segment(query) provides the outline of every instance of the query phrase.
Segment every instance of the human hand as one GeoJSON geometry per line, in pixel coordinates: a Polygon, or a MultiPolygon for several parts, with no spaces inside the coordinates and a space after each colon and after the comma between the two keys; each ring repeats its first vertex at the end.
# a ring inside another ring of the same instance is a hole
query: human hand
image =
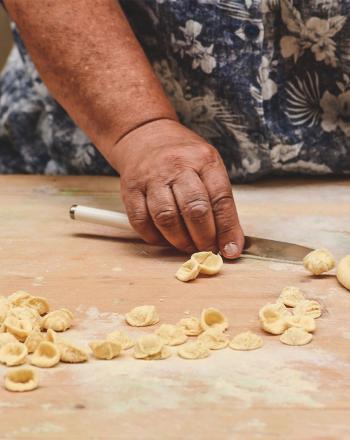
{"type": "Polygon", "coordinates": [[[242,250],[244,238],[233,199],[231,185],[224,165],[216,149],[199,136],[176,121],[164,119],[148,123],[134,130],[121,139],[112,150],[109,160],[121,175],[121,189],[123,199],[130,222],[135,231],[148,243],[159,244],[165,240],[178,249],[188,253],[205,250],[220,251],[225,258],[238,258],[242,250]]]}

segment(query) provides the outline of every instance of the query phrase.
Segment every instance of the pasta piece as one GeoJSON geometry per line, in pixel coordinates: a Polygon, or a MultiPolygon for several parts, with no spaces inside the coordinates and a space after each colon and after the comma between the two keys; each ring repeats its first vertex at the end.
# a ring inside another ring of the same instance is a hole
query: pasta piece
{"type": "Polygon", "coordinates": [[[26,362],[26,358],[28,354],[28,350],[24,344],[19,342],[10,342],[2,347],[0,350],[0,362],[8,366],[15,366],[20,365],[26,362]]]}
{"type": "Polygon", "coordinates": [[[168,358],[171,354],[169,347],[165,346],[163,341],[158,335],[146,335],[140,338],[137,342],[135,346],[134,352],[134,356],[136,359],[153,360],[157,360],[164,359],[168,358]]]}
{"type": "Polygon", "coordinates": [[[28,336],[33,330],[34,329],[32,324],[30,320],[27,319],[21,320],[13,316],[9,316],[5,319],[4,323],[5,329],[6,327],[7,332],[13,334],[19,341],[24,342],[25,340],[28,336]]]}
{"type": "Polygon", "coordinates": [[[232,340],[229,345],[231,349],[243,351],[254,350],[262,347],[263,345],[263,340],[260,336],[253,333],[249,331],[238,334],[232,340]]]}
{"type": "Polygon", "coordinates": [[[3,302],[0,302],[0,324],[2,324],[5,320],[7,316],[9,311],[9,307],[7,303],[3,302]]]}
{"type": "Polygon", "coordinates": [[[6,389],[13,392],[22,392],[34,390],[38,387],[39,380],[37,371],[32,368],[27,366],[9,369],[5,374],[5,380],[4,384],[6,389]]]}
{"type": "Polygon", "coordinates": [[[215,328],[213,327],[219,328],[223,331],[227,329],[229,325],[227,317],[221,312],[217,309],[213,308],[207,308],[209,309],[204,309],[201,314],[201,327],[205,330],[211,328],[215,328]]]}
{"type": "Polygon", "coordinates": [[[88,356],[86,352],[82,349],[76,346],[70,342],[68,341],[63,340],[59,340],[56,344],[60,352],[60,361],[66,363],[80,363],[84,362],[88,360],[88,356]]]}
{"type": "Polygon", "coordinates": [[[186,282],[196,279],[200,271],[200,265],[194,260],[190,259],[183,263],[178,270],[175,275],[176,278],[181,281],[186,282]]]}
{"type": "Polygon", "coordinates": [[[32,297],[27,300],[26,305],[29,307],[33,308],[37,311],[39,315],[44,315],[48,313],[49,311],[49,304],[46,298],[40,297],[32,297]]]}
{"type": "Polygon", "coordinates": [[[261,308],[259,312],[259,317],[262,329],[269,333],[276,335],[281,334],[287,329],[286,319],[291,316],[291,315],[283,304],[279,303],[275,304],[268,304],[261,308]]]}
{"type": "Polygon", "coordinates": [[[31,359],[31,364],[43,368],[49,368],[54,366],[59,363],[60,359],[60,352],[57,346],[50,342],[46,341],[42,341],[38,346],[34,352],[31,359]]]}
{"type": "Polygon", "coordinates": [[[185,334],[183,329],[174,325],[168,324],[162,324],[159,328],[155,333],[164,341],[164,344],[172,346],[180,345],[187,341],[187,337],[185,334]]]}
{"type": "Polygon", "coordinates": [[[29,298],[30,300],[31,296],[29,293],[28,293],[24,291],[18,291],[14,293],[7,297],[7,303],[14,307],[18,307],[25,306],[29,298]]]}
{"type": "Polygon", "coordinates": [[[10,309],[7,317],[14,317],[18,319],[19,320],[26,320],[30,321],[33,327],[33,328],[38,327],[39,327],[40,321],[40,316],[36,310],[26,306],[22,306],[24,307],[14,307],[10,309]]]}
{"type": "Polygon", "coordinates": [[[306,300],[299,302],[296,306],[294,310],[294,315],[298,316],[301,315],[305,316],[309,316],[316,319],[320,317],[322,314],[322,308],[320,304],[317,301],[313,300],[306,300]]]}
{"type": "Polygon", "coordinates": [[[116,342],[116,343],[121,345],[122,350],[126,350],[131,348],[135,345],[135,341],[130,338],[127,334],[121,331],[117,330],[113,332],[109,334],[108,334],[106,339],[109,341],[116,342]]]}
{"type": "Polygon", "coordinates": [[[57,334],[54,330],[50,329],[48,329],[46,333],[46,340],[53,343],[56,343],[58,339],[58,335],[57,334]]]}
{"type": "Polygon", "coordinates": [[[296,315],[288,318],[287,317],[286,323],[288,328],[293,327],[301,328],[307,332],[311,332],[315,331],[316,327],[315,319],[313,317],[305,315],[296,315]]]}
{"type": "Polygon", "coordinates": [[[344,287],[349,290],[350,290],[350,255],[346,255],[348,256],[343,257],[338,264],[336,274],[338,282],[344,287]]]}
{"type": "Polygon", "coordinates": [[[335,267],[336,262],[332,253],[326,249],[322,248],[321,249],[317,249],[311,252],[304,257],[303,261],[304,267],[314,275],[319,275],[332,269],[335,267]]]}
{"type": "Polygon", "coordinates": [[[210,354],[210,350],[203,343],[199,341],[193,341],[189,342],[188,342],[182,346],[178,349],[178,356],[184,359],[191,359],[191,360],[207,358],[210,354]]]}
{"type": "Polygon", "coordinates": [[[63,309],[56,310],[49,313],[42,319],[41,324],[42,328],[47,330],[51,329],[57,332],[63,332],[67,330],[72,326],[72,322],[74,317],[72,313],[68,309],[62,308],[63,309]]]}
{"type": "Polygon", "coordinates": [[[5,345],[9,343],[17,342],[17,340],[15,336],[10,333],[1,333],[0,336],[0,349],[5,345]]]}
{"type": "Polygon", "coordinates": [[[280,337],[280,341],[285,344],[295,346],[300,346],[308,344],[312,339],[313,337],[312,335],[301,328],[293,327],[291,327],[283,333],[280,337]]]}
{"type": "Polygon", "coordinates": [[[200,268],[200,273],[208,275],[214,275],[220,272],[223,266],[223,262],[222,258],[219,254],[215,254],[210,251],[208,252],[199,252],[195,253],[191,256],[191,260],[195,261],[199,264],[200,268]]]}
{"type": "Polygon", "coordinates": [[[283,289],[278,299],[278,302],[282,302],[285,305],[290,307],[294,307],[301,301],[305,300],[303,293],[299,288],[291,286],[288,286],[283,289]]]}
{"type": "Polygon", "coordinates": [[[89,345],[93,353],[93,354],[97,359],[110,360],[120,355],[122,348],[120,344],[116,342],[105,340],[97,340],[89,343],[89,345]]]}
{"type": "Polygon", "coordinates": [[[157,312],[155,306],[151,305],[140,306],[136,307],[126,314],[125,318],[127,323],[131,326],[141,327],[146,326],[150,326],[155,324],[159,322],[159,317],[157,312]]]}
{"type": "Polygon", "coordinates": [[[213,350],[222,349],[228,346],[229,342],[229,340],[228,336],[223,333],[221,329],[222,328],[209,328],[200,335],[199,334],[198,341],[199,341],[209,349],[213,350]]]}
{"type": "Polygon", "coordinates": [[[177,324],[178,327],[182,328],[186,336],[197,336],[203,332],[199,319],[195,317],[188,317],[180,320],[177,324]]]}
{"type": "Polygon", "coordinates": [[[27,347],[28,351],[28,353],[33,353],[41,342],[44,340],[44,336],[40,331],[36,330],[34,330],[28,335],[24,342],[27,347]]]}

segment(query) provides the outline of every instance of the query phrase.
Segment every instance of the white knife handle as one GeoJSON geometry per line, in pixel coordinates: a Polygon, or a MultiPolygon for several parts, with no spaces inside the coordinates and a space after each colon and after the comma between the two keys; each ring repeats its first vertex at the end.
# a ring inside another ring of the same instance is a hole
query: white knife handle
{"type": "Polygon", "coordinates": [[[100,209],[79,205],[73,205],[70,209],[70,218],[80,221],[107,226],[115,227],[130,230],[132,229],[128,219],[127,215],[123,213],[100,209]]]}

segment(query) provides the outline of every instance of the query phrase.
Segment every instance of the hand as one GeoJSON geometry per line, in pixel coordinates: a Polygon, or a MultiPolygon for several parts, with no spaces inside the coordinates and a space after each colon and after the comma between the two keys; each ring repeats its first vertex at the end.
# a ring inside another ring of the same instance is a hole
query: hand
{"type": "Polygon", "coordinates": [[[244,238],[233,199],[231,186],[226,170],[217,150],[200,137],[176,121],[164,119],[152,122],[132,131],[116,144],[109,159],[121,175],[121,186],[122,196],[131,225],[146,242],[153,244],[160,244],[165,240],[180,250],[189,253],[201,250],[220,251],[226,258],[238,258],[242,250],[244,238]]]}

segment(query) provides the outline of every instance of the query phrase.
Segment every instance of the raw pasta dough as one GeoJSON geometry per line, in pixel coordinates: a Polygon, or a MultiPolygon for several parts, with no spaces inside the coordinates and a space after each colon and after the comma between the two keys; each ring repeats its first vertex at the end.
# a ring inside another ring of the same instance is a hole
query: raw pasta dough
{"type": "Polygon", "coordinates": [[[152,360],[156,360],[165,359],[171,356],[171,352],[169,348],[164,343],[162,339],[158,336],[154,334],[146,335],[141,337],[137,342],[134,349],[134,357],[137,359],[152,360]]]}
{"type": "Polygon", "coordinates": [[[304,300],[305,298],[301,289],[292,286],[288,286],[283,289],[278,299],[278,302],[282,302],[285,305],[291,307],[295,307],[299,302],[304,300]]]}
{"type": "Polygon", "coordinates": [[[280,341],[285,344],[295,346],[300,346],[308,344],[312,339],[313,338],[312,334],[308,333],[304,329],[295,327],[291,327],[283,333],[280,337],[280,341]]]}
{"type": "Polygon", "coordinates": [[[159,328],[155,333],[164,341],[164,344],[172,346],[180,345],[186,342],[187,338],[187,337],[183,329],[183,328],[174,325],[168,324],[162,324],[159,328]]]}
{"type": "Polygon", "coordinates": [[[229,325],[227,317],[220,311],[218,309],[212,308],[207,308],[202,311],[201,316],[201,327],[205,330],[211,328],[215,328],[213,327],[219,328],[223,331],[227,329],[229,325]]]}
{"type": "Polygon", "coordinates": [[[5,388],[10,391],[17,392],[21,392],[35,390],[38,386],[38,375],[37,371],[32,368],[28,366],[13,368],[8,370],[5,375],[5,388]]]}
{"type": "Polygon", "coordinates": [[[122,348],[120,344],[116,342],[108,340],[101,340],[103,341],[96,340],[98,341],[93,341],[89,343],[89,345],[94,355],[97,359],[110,360],[120,355],[122,348]]]}
{"type": "Polygon", "coordinates": [[[245,332],[243,332],[235,336],[232,340],[229,345],[231,349],[244,351],[253,350],[260,348],[263,346],[263,339],[259,336],[249,331],[245,332]]]}
{"type": "Polygon", "coordinates": [[[38,346],[34,352],[31,359],[31,364],[43,368],[49,368],[54,366],[59,363],[60,359],[60,352],[56,345],[51,342],[47,341],[41,341],[38,346]]]}
{"type": "Polygon", "coordinates": [[[350,255],[347,255],[341,259],[337,267],[337,270],[336,275],[339,282],[342,285],[347,289],[350,290],[350,255]]]}
{"type": "Polygon", "coordinates": [[[321,249],[317,249],[311,252],[303,258],[303,263],[305,268],[315,275],[319,275],[330,270],[334,268],[336,263],[334,257],[331,252],[326,249],[322,248],[321,249]]]}
{"type": "Polygon", "coordinates": [[[299,302],[296,306],[294,310],[294,315],[298,316],[300,315],[305,316],[309,316],[316,319],[320,317],[322,313],[322,308],[320,304],[317,301],[313,300],[306,300],[299,302]]]}
{"type": "Polygon", "coordinates": [[[20,365],[26,362],[26,358],[28,354],[28,350],[24,344],[19,342],[12,342],[3,346],[0,350],[0,362],[8,366],[15,366],[20,365]]]}
{"type": "Polygon", "coordinates": [[[117,330],[113,332],[108,334],[106,339],[110,341],[115,342],[121,345],[122,350],[126,350],[131,348],[135,345],[135,341],[130,338],[127,334],[121,331],[117,330]]]}
{"type": "Polygon", "coordinates": [[[51,329],[57,332],[63,332],[67,330],[72,326],[72,322],[74,317],[72,313],[68,309],[62,308],[63,309],[56,310],[47,314],[42,320],[41,324],[42,328],[46,330],[51,329]]]}
{"type": "Polygon", "coordinates": [[[218,328],[210,328],[205,331],[198,337],[198,341],[203,343],[206,347],[212,350],[222,349],[227,347],[229,343],[229,339],[228,336],[223,333],[220,327],[218,328]]]}
{"type": "Polygon", "coordinates": [[[195,253],[191,256],[191,260],[196,261],[199,265],[200,269],[200,273],[208,275],[214,275],[220,272],[223,266],[223,262],[222,258],[219,254],[215,254],[210,251],[208,252],[201,252],[195,253]]]}
{"type": "Polygon", "coordinates": [[[196,279],[200,271],[200,265],[195,261],[190,259],[183,264],[182,264],[178,270],[175,275],[176,278],[181,281],[186,282],[196,279]]]}
{"type": "Polygon", "coordinates": [[[287,327],[294,327],[301,328],[307,332],[311,332],[315,331],[316,327],[315,319],[313,317],[305,315],[297,315],[287,318],[286,321],[287,327]]]}
{"type": "Polygon", "coordinates": [[[181,265],[181,266],[176,273],[175,276],[178,279],[185,282],[193,280],[201,273],[208,275],[214,275],[220,272],[221,268],[222,270],[223,262],[222,258],[219,254],[215,254],[210,251],[208,252],[200,252],[192,254],[191,258],[181,265]]]}
{"type": "Polygon", "coordinates": [[[202,359],[207,357],[210,355],[210,351],[208,347],[205,346],[202,342],[198,341],[194,341],[192,342],[188,342],[182,346],[178,349],[178,356],[184,359],[192,359],[190,360],[198,359],[202,359]]]}
{"type": "Polygon", "coordinates": [[[140,327],[153,325],[159,322],[159,317],[157,312],[155,306],[151,305],[140,306],[136,307],[126,314],[125,318],[127,323],[132,326],[140,327]]]}
{"type": "Polygon", "coordinates": [[[259,316],[262,329],[269,333],[276,335],[281,334],[286,330],[287,326],[286,322],[286,318],[292,316],[281,302],[276,304],[268,304],[261,308],[259,312],[259,316]]]}
{"type": "Polygon", "coordinates": [[[88,356],[86,352],[82,349],[67,341],[61,340],[59,340],[56,344],[60,352],[60,359],[62,362],[69,363],[79,363],[84,362],[88,360],[88,356]]]}
{"type": "Polygon", "coordinates": [[[203,332],[199,319],[195,317],[188,317],[180,320],[177,325],[178,326],[182,328],[184,332],[187,336],[197,336],[203,332]]]}

